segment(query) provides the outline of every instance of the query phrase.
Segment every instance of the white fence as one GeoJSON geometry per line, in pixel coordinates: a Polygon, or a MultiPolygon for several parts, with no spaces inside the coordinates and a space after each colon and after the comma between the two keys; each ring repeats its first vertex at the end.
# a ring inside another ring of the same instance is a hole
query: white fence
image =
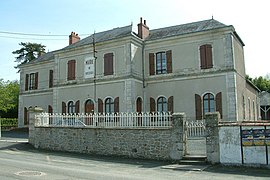
{"type": "Polygon", "coordinates": [[[168,127],[172,127],[172,114],[163,112],[161,113],[121,113],[103,114],[99,113],[95,114],[79,114],[75,115],[65,114],[54,114],[42,113],[36,116],[37,121],[35,126],[43,126],[70,127],[97,127],[108,128],[115,127],[132,128],[136,127],[141,128],[145,127],[145,128],[168,127]]]}
{"type": "Polygon", "coordinates": [[[186,121],[187,135],[187,137],[201,137],[205,136],[205,120],[194,120],[192,121],[186,121]]]}

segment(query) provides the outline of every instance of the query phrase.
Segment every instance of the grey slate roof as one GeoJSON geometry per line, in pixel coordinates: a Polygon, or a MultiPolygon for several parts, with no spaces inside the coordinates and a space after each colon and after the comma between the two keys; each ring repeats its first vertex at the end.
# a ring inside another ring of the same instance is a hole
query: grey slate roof
{"type": "Polygon", "coordinates": [[[116,28],[106,31],[93,34],[92,35],[85,38],[77,42],[66,47],[60,50],[65,50],[74,48],[93,43],[93,36],[95,37],[95,41],[96,43],[110,40],[125,37],[131,35],[132,31],[132,25],[127,26],[121,27],[116,28]]]}
{"type": "MultiPolygon", "coordinates": [[[[151,30],[149,36],[144,40],[146,41],[160,39],[175,36],[191,33],[199,32],[204,31],[226,27],[228,27],[228,26],[213,19],[208,19],[210,20],[207,20],[196,22],[185,24],[174,26],[162,28],[151,30]]],[[[97,33],[94,34],[96,43],[120,38],[129,36],[132,34],[132,24],[127,26],[115,28],[110,30],[97,33]]],[[[77,42],[59,50],[51,52],[46,53],[30,63],[33,63],[43,61],[50,60],[54,58],[54,52],[60,51],[63,50],[67,50],[79,47],[93,43],[93,33],[92,35],[85,38],[77,42]]]]}
{"type": "Polygon", "coordinates": [[[225,27],[229,27],[228,26],[213,19],[208,19],[210,20],[207,20],[196,22],[185,24],[174,26],[156,29],[154,30],[150,30],[150,34],[146,40],[153,40],[160,39],[173,36],[181,35],[185,34],[199,32],[214,29],[225,27]]]}

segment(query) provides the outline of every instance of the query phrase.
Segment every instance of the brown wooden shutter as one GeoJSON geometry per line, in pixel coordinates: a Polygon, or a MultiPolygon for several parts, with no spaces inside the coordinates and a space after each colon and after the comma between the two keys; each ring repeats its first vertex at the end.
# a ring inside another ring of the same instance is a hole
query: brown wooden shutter
{"type": "Polygon", "coordinates": [[[28,91],[29,85],[29,74],[26,74],[25,79],[25,91],[28,91]]]}
{"type": "Polygon", "coordinates": [[[52,114],[53,113],[53,109],[51,105],[48,105],[48,113],[52,114]]]}
{"type": "Polygon", "coordinates": [[[149,53],[149,71],[150,75],[155,75],[155,68],[154,57],[154,53],[149,53]]]}
{"type": "Polygon", "coordinates": [[[168,99],[168,111],[172,113],[174,112],[174,109],[173,102],[174,104],[173,100],[173,96],[170,96],[168,99]]]}
{"type": "Polygon", "coordinates": [[[221,120],[222,118],[222,93],[220,92],[216,94],[216,112],[217,110],[220,114],[221,120]]]}
{"type": "Polygon", "coordinates": [[[119,97],[116,97],[114,100],[114,112],[119,112],[119,97]]]}
{"type": "Polygon", "coordinates": [[[113,70],[113,53],[108,53],[104,55],[104,75],[113,75],[114,71],[113,70]]]}
{"type": "Polygon", "coordinates": [[[166,52],[167,67],[167,73],[172,73],[172,51],[170,50],[166,52]]]}
{"type": "Polygon", "coordinates": [[[98,99],[98,111],[99,113],[103,113],[103,101],[100,99],[98,99]]]}
{"type": "Polygon", "coordinates": [[[75,107],[75,112],[76,114],[80,113],[80,100],[78,100],[77,102],[76,100],[75,107]]]}
{"type": "Polygon", "coordinates": [[[36,72],[35,75],[35,84],[34,89],[38,89],[38,81],[39,83],[38,78],[38,72],[36,72]]]}
{"type": "Polygon", "coordinates": [[[150,112],[155,112],[155,108],[156,104],[155,103],[155,99],[151,97],[150,98],[150,112]]]}
{"type": "Polygon", "coordinates": [[[76,61],[75,60],[72,60],[68,61],[68,80],[75,80],[75,76],[76,72],[75,73],[76,65],[76,61]]]}
{"type": "Polygon", "coordinates": [[[66,103],[64,102],[62,102],[62,112],[63,114],[66,113],[66,103]]]}
{"type": "Polygon", "coordinates": [[[50,70],[49,73],[49,88],[52,88],[53,86],[53,70],[50,70]]]}
{"type": "Polygon", "coordinates": [[[195,108],[196,120],[201,120],[202,118],[202,101],[200,95],[196,94],[195,95],[195,108]]]}
{"type": "Polygon", "coordinates": [[[72,80],[75,80],[76,77],[75,76],[76,72],[75,74],[76,65],[76,61],[74,60],[72,60],[72,66],[71,64],[72,68],[72,78],[71,76],[72,80]]]}
{"type": "Polygon", "coordinates": [[[138,113],[142,112],[142,100],[139,96],[136,101],[136,112],[140,112],[138,113]]]}
{"type": "Polygon", "coordinates": [[[207,46],[203,45],[201,46],[200,47],[200,55],[201,69],[206,69],[207,68],[206,57],[206,47],[207,46]]]}
{"type": "Polygon", "coordinates": [[[206,64],[207,68],[212,68],[213,67],[212,56],[212,46],[208,44],[206,45],[205,46],[205,50],[206,54],[205,52],[206,60],[206,64]]]}

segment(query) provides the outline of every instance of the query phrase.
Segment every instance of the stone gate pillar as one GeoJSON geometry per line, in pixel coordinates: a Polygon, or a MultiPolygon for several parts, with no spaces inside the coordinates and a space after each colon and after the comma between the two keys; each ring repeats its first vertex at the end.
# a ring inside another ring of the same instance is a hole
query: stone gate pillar
{"type": "Polygon", "coordinates": [[[170,158],[173,160],[181,160],[184,154],[185,149],[184,144],[184,124],[186,120],[186,116],[185,113],[174,113],[173,116],[172,134],[172,146],[170,154],[170,158]]]}
{"type": "Polygon", "coordinates": [[[38,121],[35,116],[38,114],[42,113],[43,111],[43,109],[39,107],[30,107],[28,111],[29,113],[29,143],[33,145],[34,145],[36,136],[35,135],[35,126],[38,122],[38,121]]]}
{"type": "Polygon", "coordinates": [[[215,163],[219,163],[220,161],[220,155],[219,136],[219,131],[218,124],[220,120],[220,116],[219,112],[214,112],[212,113],[207,113],[205,114],[206,130],[206,147],[207,161],[213,164],[215,163]]]}

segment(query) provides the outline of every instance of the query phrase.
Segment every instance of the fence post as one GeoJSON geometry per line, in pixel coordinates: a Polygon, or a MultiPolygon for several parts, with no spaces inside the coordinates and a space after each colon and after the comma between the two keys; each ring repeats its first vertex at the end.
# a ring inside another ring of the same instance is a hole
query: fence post
{"type": "Polygon", "coordinates": [[[184,124],[186,120],[186,116],[185,113],[174,113],[173,116],[172,133],[172,148],[170,152],[170,158],[173,160],[181,160],[184,154],[184,133],[184,124]]]}
{"type": "Polygon", "coordinates": [[[35,140],[36,136],[35,127],[36,124],[40,123],[40,119],[36,119],[35,115],[42,113],[43,111],[43,109],[39,107],[30,107],[28,113],[29,111],[29,142],[30,144],[35,145],[35,140]]]}
{"type": "Polygon", "coordinates": [[[213,164],[218,163],[220,163],[220,155],[219,136],[219,130],[218,125],[220,120],[220,116],[219,112],[215,112],[211,113],[207,113],[205,114],[206,130],[206,145],[207,161],[213,164]]]}

